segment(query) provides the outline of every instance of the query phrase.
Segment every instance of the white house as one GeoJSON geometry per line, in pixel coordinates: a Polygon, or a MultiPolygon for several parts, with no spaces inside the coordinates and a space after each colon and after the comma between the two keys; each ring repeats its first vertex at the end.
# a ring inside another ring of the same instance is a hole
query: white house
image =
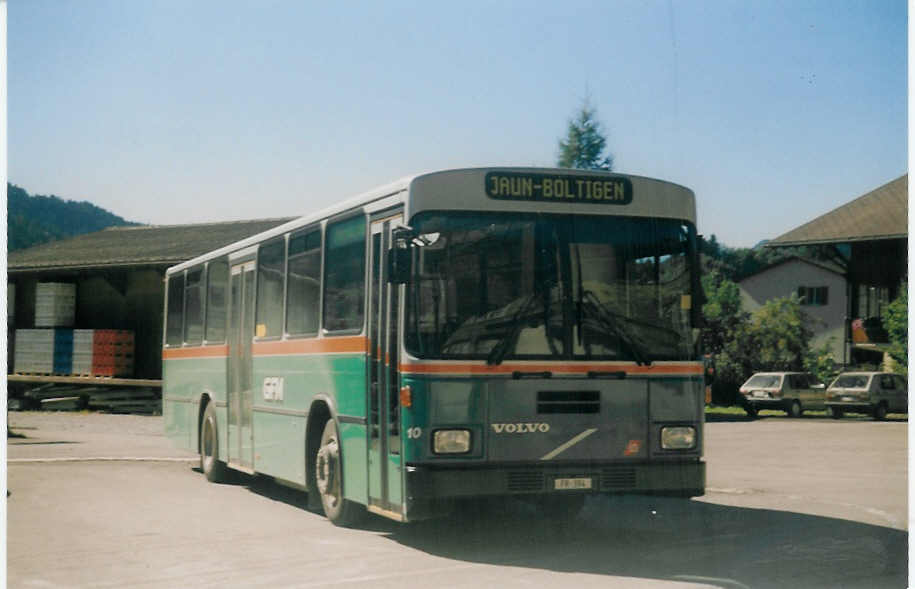
{"type": "Polygon", "coordinates": [[[845,332],[848,303],[847,282],[841,269],[830,264],[798,257],[791,257],[770,266],[738,282],[743,309],[752,313],[761,307],[769,300],[796,294],[800,298],[803,309],[810,318],[810,327],[814,334],[811,347],[818,347],[828,342],[835,360],[843,364],[848,357],[845,332]]]}

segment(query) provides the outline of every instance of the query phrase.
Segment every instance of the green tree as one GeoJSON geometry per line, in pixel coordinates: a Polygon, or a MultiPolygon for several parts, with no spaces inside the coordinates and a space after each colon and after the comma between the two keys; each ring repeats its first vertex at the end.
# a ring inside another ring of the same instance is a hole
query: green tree
{"type": "Polygon", "coordinates": [[[832,346],[835,338],[828,338],[830,339],[818,347],[810,349],[804,362],[805,370],[815,376],[818,381],[828,386],[832,380],[839,372],[839,365],[835,360],[832,353],[832,346]]]}
{"type": "Polygon", "coordinates": [[[804,369],[805,359],[809,353],[810,342],[813,335],[810,325],[810,319],[804,312],[796,295],[788,297],[772,299],[753,314],[747,328],[745,347],[752,352],[752,370],[799,371],[804,369]]]}
{"type": "Polygon", "coordinates": [[[742,310],[739,290],[736,284],[716,271],[710,271],[701,278],[706,300],[702,308],[704,324],[702,334],[703,350],[712,357],[715,368],[715,380],[711,383],[713,403],[727,405],[735,403],[738,388],[745,378],[748,362],[739,343],[745,340],[744,332],[749,321],[749,314],[742,310]]]}
{"type": "MultiPolygon", "coordinates": [[[[716,286],[713,278],[705,277],[704,282],[709,302],[702,307],[706,322],[703,338],[707,351],[713,353],[717,379],[712,384],[713,401],[719,404],[732,404],[738,400],[737,389],[752,373],[760,371],[800,371],[811,365],[810,342],[813,334],[810,325],[810,319],[804,312],[796,295],[771,300],[751,315],[740,309],[739,291],[733,282],[722,278],[716,286]]],[[[823,360],[823,367],[817,367],[817,373],[829,371],[830,367],[823,360]]]]}
{"type": "Polygon", "coordinates": [[[703,348],[706,353],[718,354],[723,351],[727,342],[733,340],[741,327],[749,319],[749,314],[742,310],[739,289],[736,283],[727,279],[716,271],[712,271],[702,276],[702,285],[706,299],[702,309],[704,322],[704,327],[702,336],[703,348]]]}
{"type": "Polygon", "coordinates": [[[907,284],[903,283],[898,296],[888,306],[882,323],[888,334],[890,343],[889,352],[895,363],[895,370],[903,374],[907,374],[907,284]]]}
{"type": "Polygon", "coordinates": [[[54,196],[30,195],[23,188],[7,183],[7,247],[9,252],[56,240],[93,232],[112,226],[128,226],[135,225],[112,213],[88,202],[75,202],[54,196]]]}
{"type": "Polygon", "coordinates": [[[559,141],[559,149],[558,166],[565,168],[590,169],[611,171],[613,167],[613,158],[612,154],[603,155],[607,141],[597,117],[596,109],[591,105],[589,99],[585,99],[578,113],[568,123],[566,138],[559,141]]]}

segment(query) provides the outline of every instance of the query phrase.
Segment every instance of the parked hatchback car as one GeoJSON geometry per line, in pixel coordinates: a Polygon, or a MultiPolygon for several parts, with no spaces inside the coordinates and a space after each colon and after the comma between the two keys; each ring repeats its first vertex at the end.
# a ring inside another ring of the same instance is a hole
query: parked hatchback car
{"type": "Polygon", "coordinates": [[[831,416],[838,419],[846,412],[866,413],[878,420],[884,419],[887,413],[907,413],[907,381],[898,374],[879,372],[847,372],[839,375],[830,385],[826,394],[826,407],[831,416]]]}
{"type": "Polygon", "coordinates": [[[760,372],[751,376],[739,389],[744,409],[750,417],[755,417],[760,409],[771,409],[782,410],[792,417],[800,417],[805,409],[823,410],[825,400],[825,386],[810,374],[797,372],[760,372]]]}

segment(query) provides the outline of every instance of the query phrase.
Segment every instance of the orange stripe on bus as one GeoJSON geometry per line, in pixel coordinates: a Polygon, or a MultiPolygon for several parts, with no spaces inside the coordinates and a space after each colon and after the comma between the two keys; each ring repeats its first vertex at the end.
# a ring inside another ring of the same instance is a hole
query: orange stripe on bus
{"type": "Polygon", "coordinates": [[[425,374],[510,374],[516,372],[550,372],[556,374],[585,374],[589,372],[607,372],[618,371],[630,374],[658,374],[701,375],[704,367],[700,364],[657,364],[644,366],[611,364],[563,364],[559,365],[541,364],[504,364],[493,366],[482,364],[447,364],[417,363],[415,364],[401,364],[399,370],[404,373],[425,374]]]}
{"type": "Polygon", "coordinates": [[[201,358],[228,357],[228,345],[217,345],[215,346],[205,346],[185,348],[163,349],[163,359],[180,359],[201,358]]]}
{"type": "Polygon", "coordinates": [[[354,336],[350,337],[339,337],[293,340],[270,342],[255,342],[252,346],[252,352],[254,356],[332,353],[366,353],[368,349],[368,343],[366,338],[362,336],[354,336]]]}

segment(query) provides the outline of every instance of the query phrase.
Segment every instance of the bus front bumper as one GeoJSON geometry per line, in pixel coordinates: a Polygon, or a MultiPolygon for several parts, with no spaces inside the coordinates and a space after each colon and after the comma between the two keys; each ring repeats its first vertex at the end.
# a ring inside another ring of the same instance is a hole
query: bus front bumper
{"type": "Polygon", "coordinates": [[[491,465],[485,467],[464,465],[460,467],[423,464],[407,465],[406,479],[408,494],[411,500],[563,493],[642,494],[690,497],[703,495],[706,481],[705,462],[698,459],[692,461],[639,463],[590,463],[583,465],[544,466],[538,464],[505,466],[491,465]]]}

